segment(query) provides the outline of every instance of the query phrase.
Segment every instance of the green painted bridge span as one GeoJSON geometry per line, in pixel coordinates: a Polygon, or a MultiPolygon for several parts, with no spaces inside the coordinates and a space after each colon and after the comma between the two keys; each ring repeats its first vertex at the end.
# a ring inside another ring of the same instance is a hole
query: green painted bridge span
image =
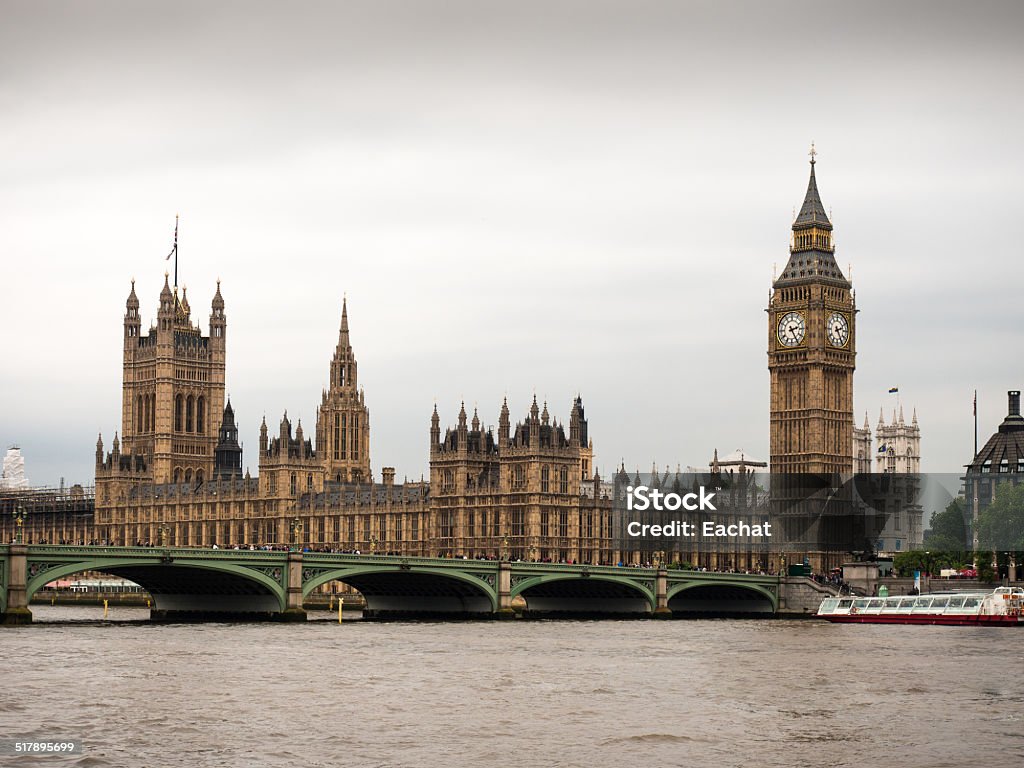
{"type": "Polygon", "coordinates": [[[250,618],[304,619],[303,598],[322,585],[335,580],[350,585],[364,595],[367,616],[513,616],[513,601],[521,597],[528,615],[643,615],[663,617],[698,614],[773,614],[779,610],[780,580],[774,576],[641,568],[350,554],[219,549],[34,545],[0,545],[0,611],[6,624],[32,620],[28,605],[33,594],[50,582],[84,571],[97,571],[123,577],[141,585],[153,596],[153,618],[250,618]]]}

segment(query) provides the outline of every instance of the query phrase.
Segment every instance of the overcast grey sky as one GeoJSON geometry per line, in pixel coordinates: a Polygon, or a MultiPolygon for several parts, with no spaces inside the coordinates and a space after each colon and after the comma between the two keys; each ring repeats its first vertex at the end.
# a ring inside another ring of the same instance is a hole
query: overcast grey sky
{"type": "Polygon", "coordinates": [[[310,432],[337,336],[342,294],[348,295],[353,341],[371,414],[372,466],[396,465],[399,478],[427,472],[429,413],[436,398],[444,423],[454,423],[461,398],[494,424],[505,392],[516,419],[536,392],[563,419],[576,390],[582,391],[600,468],[706,463],[714,448],[768,454],[767,298],[774,264],[785,264],[792,211],[806,188],[808,145],[816,141],[821,198],[833,211],[839,264],[852,264],[859,309],[855,406],[859,421],[895,404],[890,385],[919,410],[925,470],[954,471],[971,457],[973,389],[978,387],[982,441],[1005,414],[1005,390],[1023,387],[1020,226],[1022,220],[1024,7],[1018,3],[445,2],[225,3],[0,3],[0,308],[6,330],[0,387],[0,443],[21,445],[32,483],[91,482],[96,433],[108,442],[120,425],[122,315],[133,275],[146,321],[154,318],[176,212],[181,212],[180,275],[205,332],[216,277],[221,277],[228,318],[228,385],[253,473],[261,416],[274,428],[284,408],[310,432]]]}

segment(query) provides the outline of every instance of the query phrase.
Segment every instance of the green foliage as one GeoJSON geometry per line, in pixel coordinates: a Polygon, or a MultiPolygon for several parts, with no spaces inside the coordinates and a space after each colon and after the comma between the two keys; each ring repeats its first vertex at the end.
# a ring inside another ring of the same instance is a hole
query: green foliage
{"type": "Polygon", "coordinates": [[[978,532],[979,546],[985,550],[998,553],[1024,551],[1024,484],[1012,485],[1006,482],[997,484],[994,501],[979,514],[978,523],[978,532]]]}
{"type": "Polygon", "coordinates": [[[984,583],[994,583],[997,579],[997,573],[990,561],[990,558],[979,554],[979,561],[977,569],[978,573],[978,580],[984,583]]]}
{"type": "Polygon", "coordinates": [[[940,552],[968,552],[971,548],[969,541],[969,522],[964,501],[958,498],[951,501],[943,512],[934,512],[929,523],[929,528],[924,537],[925,550],[935,553],[940,552]]]}
{"type": "Polygon", "coordinates": [[[671,570],[695,570],[695,566],[688,562],[675,562],[666,567],[671,570]]]}
{"type": "Polygon", "coordinates": [[[972,557],[969,552],[955,551],[948,551],[913,550],[897,554],[894,558],[894,567],[901,576],[911,576],[916,569],[925,574],[937,574],[944,568],[954,568],[958,569],[971,565],[972,557]]]}

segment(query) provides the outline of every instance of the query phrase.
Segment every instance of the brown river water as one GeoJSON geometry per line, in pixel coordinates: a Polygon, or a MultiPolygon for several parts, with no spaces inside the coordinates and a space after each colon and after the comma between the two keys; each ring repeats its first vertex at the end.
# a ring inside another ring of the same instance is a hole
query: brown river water
{"type": "Polygon", "coordinates": [[[1024,757],[1024,629],[833,625],[812,620],[556,621],[389,623],[325,620],[303,624],[145,624],[145,609],[112,608],[109,622],[98,621],[103,608],[33,606],[36,625],[0,629],[0,737],[82,741],[79,756],[0,757],[0,764],[27,766],[579,766],[583,768],[669,766],[1018,766],[1024,757]]]}

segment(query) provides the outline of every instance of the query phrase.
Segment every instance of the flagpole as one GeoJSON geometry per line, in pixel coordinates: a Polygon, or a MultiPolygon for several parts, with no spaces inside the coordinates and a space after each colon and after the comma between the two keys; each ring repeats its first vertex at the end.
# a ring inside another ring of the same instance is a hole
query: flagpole
{"type": "Polygon", "coordinates": [[[974,426],[974,457],[977,457],[978,453],[978,428],[977,405],[977,391],[975,388],[973,406],[974,426]]]}
{"type": "Polygon", "coordinates": [[[174,257],[175,261],[174,276],[174,286],[176,291],[178,284],[178,227],[179,215],[176,213],[176,222],[174,240],[174,257]]]}

